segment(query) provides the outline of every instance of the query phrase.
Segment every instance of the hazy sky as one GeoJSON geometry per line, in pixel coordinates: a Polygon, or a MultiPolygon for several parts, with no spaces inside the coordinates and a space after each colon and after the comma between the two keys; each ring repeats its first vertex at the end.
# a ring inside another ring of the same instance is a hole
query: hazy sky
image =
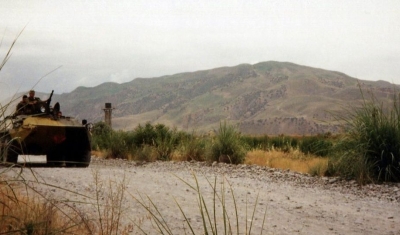
{"type": "Polygon", "coordinates": [[[357,78],[371,80],[386,80],[400,85],[400,0],[394,0],[343,0],[324,1],[320,0],[224,0],[202,1],[178,0],[113,0],[93,1],[63,0],[33,1],[0,0],[0,34],[2,41],[0,48],[0,56],[3,57],[18,33],[25,27],[14,48],[12,56],[0,73],[0,97],[10,96],[17,91],[28,90],[38,82],[40,78],[56,68],[61,67],[42,79],[34,88],[39,91],[50,92],[53,88],[56,93],[69,92],[79,86],[96,86],[104,82],[111,81],[120,83],[130,81],[138,77],[146,78],[248,63],[252,64],[264,61],[286,61],[308,66],[343,72],[357,78]]]}

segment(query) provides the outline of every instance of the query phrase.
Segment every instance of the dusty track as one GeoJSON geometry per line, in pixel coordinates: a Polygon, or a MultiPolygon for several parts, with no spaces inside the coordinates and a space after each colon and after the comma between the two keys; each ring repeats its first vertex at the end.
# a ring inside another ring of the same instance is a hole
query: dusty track
{"type": "MultiPolygon", "coordinates": [[[[175,199],[185,212],[198,234],[203,234],[198,204],[198,194],[188,186],[181,179],[192,185],[196,184],[192,173],[195,174],[209,209],[212,210],[213,202],[213,191],[209,184],[214,184],[214,179],[217,179],[217,193],[221,196],[221,187],[225,186],[225,203],[234,231],[236,231],[234,212],[234,205],[229,185],[232,187],[239,213],[240,235],[246,232],[246,220],[248,226],[252,222],[251,234],[260,234],[265,210],[266,216],[263,234],[400,234],[400,184],[369,185],[361,187],[352,181],[346,181],[334,178],[320,178],[267,168],[241,165],[235,166],[223,164],[214,164],[179,162],[161,162],[141,164],[119,160],[103,160],[95,158],[89,168],[39,168],[23,169],[23,178],[34,180],[32,175],[35,174],[38,180],[58,187],[49,187],[42,184],[33,183],[34,187],[50,197],[68,201],[81,210],[85,210],[90,217],[96,218],[96,209],[88,203],[95,197],[96,185],[93,178],[97,171],[102,180],[104,189],[109,190],[109,182],[115,186],[125,178],[126,197],[123,202],[124,216],[124,223],[140,222],[149,234],[157,233],[150,226],[146,211],[132,198],[140,195],[149,197],[155,203],[175,234],[189,233],[175,199]],[[84,197],[74,193],[67,193],[63,188],[89,196],[84,197]],[[255,219],[251,221],[254,205],[256,205],[255,219]]],[[[217,205],[218,226],[223,227],[221,205],[217,205]]],[[[19,169],[7,173],[11,178],[19,169]]],[[[136,227],[131,234],[141,232],[136,227]]]]}

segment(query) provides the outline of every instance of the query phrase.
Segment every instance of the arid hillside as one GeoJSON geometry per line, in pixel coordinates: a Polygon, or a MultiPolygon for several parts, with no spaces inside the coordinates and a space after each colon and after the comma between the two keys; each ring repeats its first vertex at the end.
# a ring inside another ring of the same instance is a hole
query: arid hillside
{"type": "Polygon", "coordinates": [[[60,102],[64,114],[81,118],[85,118],[92,122],[102,121],[104,117],[103,109],[106,102],[113,103],[113,128],[118,129],[131,130],[139,124],[148,122],[155,123],[162,123],[181,130],[201,132],[210,132],[217,128],[220,122],[225,120],[231,124],[237,125],[242,133],[251,134],[266,134],[270,135],[287,134],[307,135],[328,132],[338,132],[339,128],[333,116],[344,112],[351,106],[356,106],[361,103],[363,94],[368,100],[371,92],[385,103],[392,98],[395,85],[382,81],[373,82],[356,79],[339,72],[331,71],[303,66],[291,63],[270,61],[252,65],[244,64],[232,67],[224,67],[201,71],[191,72],[153,78],[136,78],[129,82],[121,84],[113,83],[105,83],[95,87],[79,87],[70,93],[53,96],[53,102],[60,102]],[[360,93],[360,86],[365,93],[360,93]]]}

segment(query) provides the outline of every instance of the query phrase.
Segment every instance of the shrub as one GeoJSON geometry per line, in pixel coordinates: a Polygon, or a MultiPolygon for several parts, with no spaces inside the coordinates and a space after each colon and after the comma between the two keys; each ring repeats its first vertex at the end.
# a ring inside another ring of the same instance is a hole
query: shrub
{"type": "Polygon", "coordinates": [[[146,145],[141,146],[143,147],[133,149],[132,152],[133,160],[139,161],[150,162],[156,161],[158,157],[158,154],[154,146],[146,145]]]}
{"type": "Polygon", "coordinates": [[[97,150],[106,150],[106,158],[118,158],[127,159],[132,145],[130,139],[132,139],[130,136],[130,132],[118,131],[114,131],[110,126],[103,122],[98,122],[93,126],[92,133],[92,149],[97,150]]]}
{"type": "Polygon", "coordinates": [[[133,142],[134,146],[136,147],[140,147],[143,145],[153,145],[155,144],[154,141],[157,136],[157,134],[155,128],[150,124],[152,123],[147,122],[145,125],[145,126],[140,125],[140,124],[134,129],[133,142]]]}
{"type": "Polygon", "coordinates": [[[298,142],[299,141],[295,138],[290,137],[282,135],[279,136],[270,138],[271,149],[272,148],[278,149],[280,150],[287,153],[291,151],[293,148],[297,148],[298,142]]]}
{"type": "Polygon", "coordinates": [[[180,138],[181,141],[177,147],[177,152],[178,158],[177,160],[191,161],[192,160],[199,161],[203,161],[205,160],[204,153],[205,155],[206,142],[206,138],[204,137],[198,137],[193,133],[189,135],[185,135],[180,138]]]}
{"type": "Polygon", "coordinates": [[[344,139],[339,142],[335,148],[334,154],[329,157],[328,168],[326,174],[327,176],[339,175],[346,179],[356,179],[360,183],[375,181],[371,174],[372,165],[367,161],[367,157],[362,155],[364,150],[357,148],[362,146],[358,145],[357,141],[353,141],[349,139],[344,139]]]}
{"type": "Polygon", "coordinates": [[[311,136],[303,137],[299,143],[299,148],[303,153],[307,154],[311,154],[319,156],[328,156],[330,152],[333,145],[332,141],[329,140],[327,136],[319,135],[315,136],[311,136]]]}
{"type": "Polygon", "coordinates": [[[104,122],[98,122],[93,125],[92,132],[92,149],[97,150],[104,150],[109,148],[112,136],[113,131],[111,127],[104,122]]]}
{"type": "Polygon", "coordinates": [[[346,132],[346,136],[337,146],[337,155],[331,158],[328,171],[332,174],[338,174],[357,179],[361,182],[371,181],[400,181],[400,109],[399,105],[400,97],[394,96],[392,105],[388,107],[379,104],[378,100],[372,95],[371,101],[367,101],[365,98],[361,108],[353,108],[348,117],[341,118],[345,121],[346,132]]]}
{"type": "Polygon", "coordinates": [[[250,150],[259,149],[265,151],[271,149],[270,138],[266,135],[262,136],[241,136],[241,141],[245,144],[249,151],[250,150]]]}
{"type": "Polygon", "coordinates": [[[319,158],[317,159],[311,160],[312,164],[313,163],[315,164],[310,165],[309,169],[307,173],[308,173],[312,176],[322,176],[326,175],[327,167],[327,159],[325,158],[319,158]],[[326,161],[321,161],[321,160],[325,160],[326,161]]]}
{"type": "Polygon", "coordinates": [[[155,126],[156,136],[156,137],[154,141],[158,155],[158,160],[170,160],[171,156],[171,155],[173,151],[177,145],[178,141],[178,135],[176,130],[170,130],[169,128],[162,124],[158,124],[155,126]]]}
{"type": "Polygon", "coordinates": [[[109,146],[107,149],[107,153],[106,158],[116,158],[127,159],[130,151],[130,146],[127,144],[128,134],[127,132],[119,131],[113,131],[110,136],[110,139],[109,146]]]}
{"type": "Polygon", "coordinates": [[[225,121],[224,124],[220,123],[220,127],[214,143],[212,144],[208,158],[209,161],[215,161],[235,164],[239,164],[244,162],[245,157],[246,153],[243,142],[240,141],[240,133],[238,133],[233,126],[227,125],[225,121]]]}
{"type": "Polygon", "coordinates": [[[0,188],[0,210],[2,211],[2,215],[0,218],[0,233],[3,234],[89,234],[92,230],[94,226],[90,222],[86,220],[82,214],[63,202],[47,199],[44,200],[39,193],[29,192],[28,186],[23,190],[23,184],[29,184],[22,179],[21,179],[6,185],[7,182],[1,181],[2,185],[0,188]]]}

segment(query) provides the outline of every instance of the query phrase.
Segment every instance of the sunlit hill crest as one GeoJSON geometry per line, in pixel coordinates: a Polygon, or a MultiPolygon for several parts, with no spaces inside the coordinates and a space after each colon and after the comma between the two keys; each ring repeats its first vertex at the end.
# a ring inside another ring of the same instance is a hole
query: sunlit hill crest
{"type": "Polygon", "coordinates": [[[242,133],[253,134],[266,134],[270,135],[287,134],[305,135],[329,132],[336,133],[340,130],[333,115],[344,111],[349,105],[356,105],[362,101],[360,86],[364,89],[370,91],[377,97],[386,102],[392,99],[394,85],[383,81],[374,82],[355,79],[342,73],[293,64],[294,63],[269,61],[255,64],[243,64],[232,67],[224,67],[201,71],[183,73],[155,78],[138,78],[124,84],[110,83],[104,83],[95,87],[79,87],[70,93],[54,96],[53,101],[61,103],[63,112],[95,122],[102,121],[104,117],[103,109],[106,102],[113,103],[113,128],[131,130],[139,124],[143,124],[147,122],[165,124],[169,126],[188,131],[209,132],[217,128],[220,122],[225,120],[229,123],[236,125],[242,133]]]}

